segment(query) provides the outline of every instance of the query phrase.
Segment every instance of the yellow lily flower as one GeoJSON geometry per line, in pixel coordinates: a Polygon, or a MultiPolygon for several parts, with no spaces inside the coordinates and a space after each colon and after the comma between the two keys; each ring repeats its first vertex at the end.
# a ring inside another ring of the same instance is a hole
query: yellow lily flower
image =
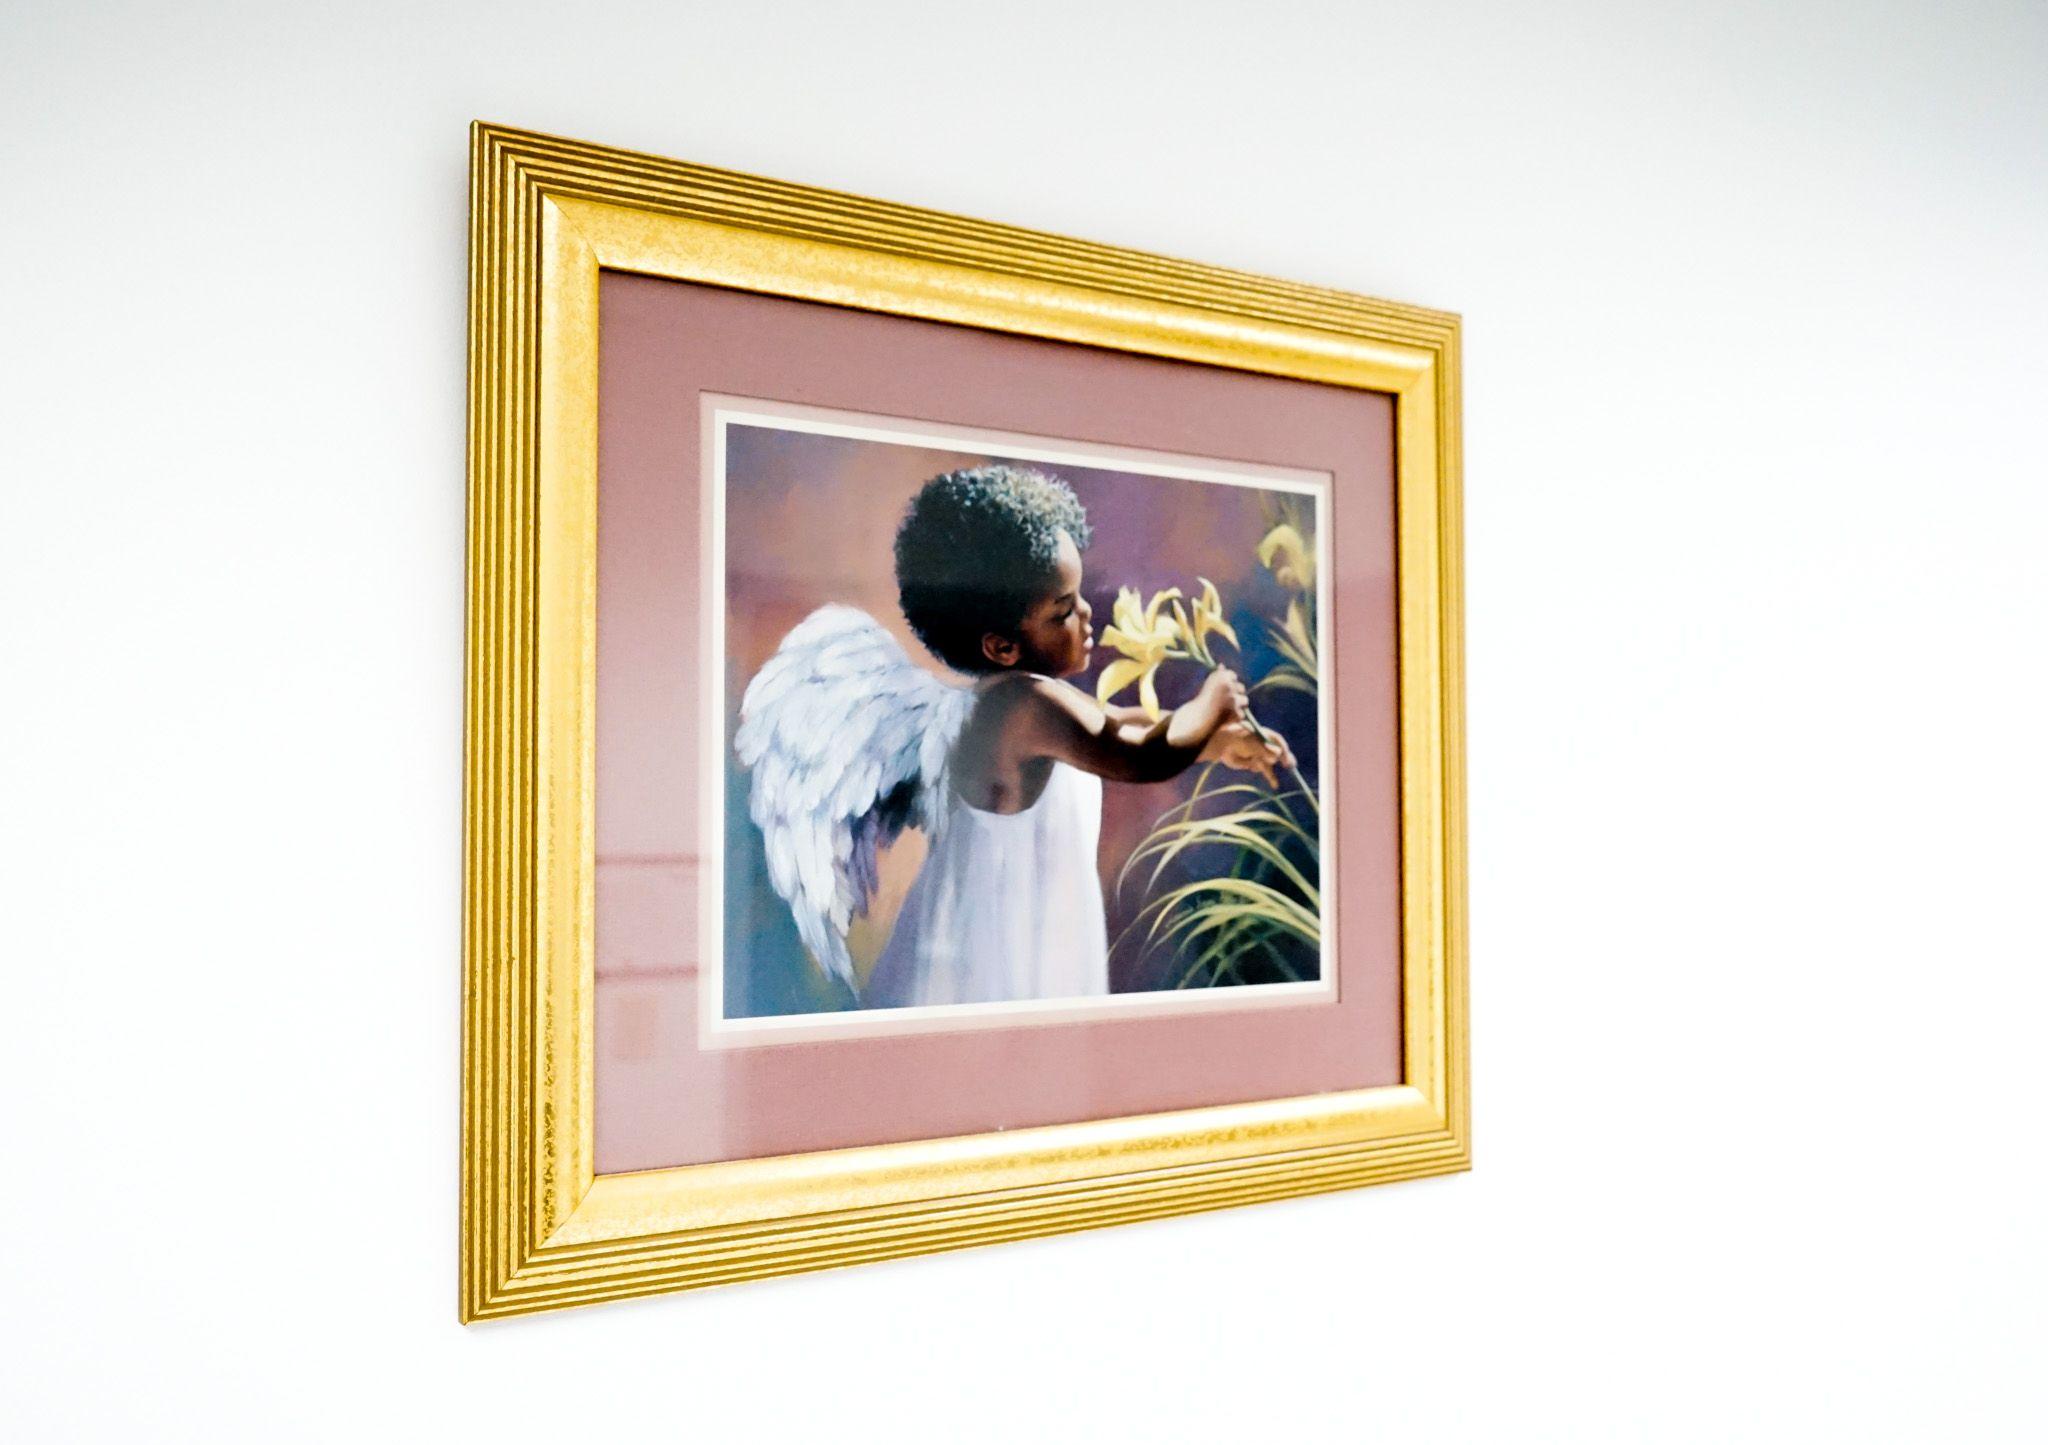
{"type": "Polygon", "coordinates": [[[1312,592],[1315,584],[1315,566],[1314,553],[1296,528],[1286,522],[1273,527],[1258,545],[1257,553],[1260,564],[1271,569],[1280,585],[1304,592],[1312,592]]]}
{"type": "Polygon", "coordinates": [[[1200,578],[1202,593],[1193,603],[1193,624],[1188,633],[1188,641],[1191,649],[1214,665],[1204,638],[1211,633],[1222,634],[1235,648],[1240,646],[1235,630],[1224,618],[1219,594],[1214,584],[1208,578],[1200,578]]]}
{"type": "Polygon", "coordinates": [[[1178,588],[1165,589],[1143,604],[1136,589],[1121,588],[1112,611],[1113,623],[1103,630],[1102,641],[1123,655],[1105,666],[1097,685],[1097,701],[1105,703],[1134,682],[1138,684],[1140,705],[1154,721],[1163,715],[1156,692],[1156,672],[1167,658],[1187,656],[1173,647],[1183,637],[1172,617],[1160,615],[1164,607],[1181,596],[1178,588]]]}
{"type": "Polygon", "coordinates": [[[1316,671],[1318,654],[1316,644],[1308,625],[1307,618],[1300,602],[1298,599],[1289,601],[1283,624],[1283,635],[1292,643],[1295,650],[1293,660],[1307,672],[1312,674],[1316,671]]]}

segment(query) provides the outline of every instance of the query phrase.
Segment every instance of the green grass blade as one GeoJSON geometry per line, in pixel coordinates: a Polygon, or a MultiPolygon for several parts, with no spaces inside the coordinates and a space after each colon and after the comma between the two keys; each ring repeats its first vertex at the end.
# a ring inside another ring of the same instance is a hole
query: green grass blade
{"type": "Polygon", "coordinates": [[[1207,892],[1242,898],[1255,915],[1320,947],[1321,937],[1319,916],[1294,899],[1267,885],[1243,878],[1216,878],[1183,885],[1172,890],[1147,905],[1133,922],[1133,926],[1149,912],[1160,910],[1148,932],[1148,942],[1155,940],[1161,925],[1175,906],[1207,892]]]}
{"type": "Polygon", "coordinates": [[[1155,859],[1148,885],[1157,886],[1166,868],[1187,849],[1203,846],[1222,846],[1251,851],[1281,869],[1312,902],[1319,902],[1318,891],[1268,838],[1258,831],[1258,825],[1268,825],[1301,841],[1312,852],[1317,852],[1317,842],[1288,815],[1268,810],[1243,810],[1230,814],[1184,821],[1155,830],[1126,861],[1126,870],[1145,859],[1155,859]]]}

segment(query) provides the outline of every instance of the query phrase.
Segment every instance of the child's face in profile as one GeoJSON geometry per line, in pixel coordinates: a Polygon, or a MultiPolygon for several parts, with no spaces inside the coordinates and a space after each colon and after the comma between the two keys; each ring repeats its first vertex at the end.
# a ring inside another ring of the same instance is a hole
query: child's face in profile
{"type": "Polygon", "coordinates": [[[1081,672],[1087,665],[1093,648],[1092,610],[1080,591],[1083,572],[1079,549],[1064,530],[1059,535],[1059,552],[1053,575],[1027,609],[1019,626],[1016,660],[1006,665],[1055,677],[1081,672]]]}

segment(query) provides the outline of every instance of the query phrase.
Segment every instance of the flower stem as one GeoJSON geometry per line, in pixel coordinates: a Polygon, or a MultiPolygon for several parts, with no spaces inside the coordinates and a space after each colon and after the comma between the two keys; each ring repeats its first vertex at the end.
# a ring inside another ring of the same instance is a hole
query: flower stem
{"type": "MultiPolygon", "coordinates": [[[[1288,767],[1296,785],[1308,800],[1315,811],[1320,816],[1320,802],[1314,791],[1309,788],[1297,765],[1288,767]]],[[[1260,742],[1270,742],[1270,736],[1248,708],[1242,715],[1243,719],[1260,742]]]]}

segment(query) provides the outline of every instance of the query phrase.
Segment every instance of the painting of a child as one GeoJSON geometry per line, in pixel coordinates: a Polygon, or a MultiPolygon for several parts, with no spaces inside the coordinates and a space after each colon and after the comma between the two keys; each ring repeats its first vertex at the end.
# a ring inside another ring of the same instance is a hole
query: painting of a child
{"type": "MultiPolygon", "coordinates": [[[[1153,989],[1313,979],[1319,801],[1281,727],[1315,738],[1313,633],[1312,512],[1292,497],[1254,512],[1213,482],[1163,483],[1141,479],[1086,472],[1092,492],[1126,534],[1114,550],[1132,573],[1171,577],[1176,528],[1155,504],[1170,497],[1195,521],[1257,516],[1256,526],[1186,551],[1188,561],[1245,558],[1244,591],[1290,601],[1230,618],[1212,581],[1158,588],[1149,607],[1138,590],[1120,586],[1110,626],[1095,626],[1102,585],[1084,567],[1097,531],[1065,468],[1019,458],[984,458],[925,477],[890,522],[894,618],[877,606],[872,570],[856,560],[865,588],[790,573],[774,589],[776,606],[817,601],[746,677],[731,718],[732,802],[745,810],[726,884],[749,892],[727,916],[791,922],[811,987],[773,997],[748,975],[773,966],[775,927],[727,939],[727,1013],[882,1010],[1103,998],[1113,993],[1112,948],[1166,959],[1153,989]],[[1105,883],[1105,789],[1150,830],[1118,844],[1117,875],[1140,874],[1133,896],[1105,883]],[[1248,631],[1260,644],[1225,657],[1216,648],[1248,631]],[[1150,539],[1130,535],[1133,514],[1154,524],[1150,539]],[[1261,663],[1257,709],[1244,663],[1261,663]],[[1162,706],[1160,684],[1184,697],[1162,706]]],[[[776,501],[778,526],[819,526],[811,559],[822,563],[845,547],[823,510],[805,521],[801,486],[776,501]]],[[[728,515],[749,516],[747,447],[733,447],[726,480],[728,515]]],[[[752,595],[741,575],[727,604],[729,618],[752,595]]]]}

